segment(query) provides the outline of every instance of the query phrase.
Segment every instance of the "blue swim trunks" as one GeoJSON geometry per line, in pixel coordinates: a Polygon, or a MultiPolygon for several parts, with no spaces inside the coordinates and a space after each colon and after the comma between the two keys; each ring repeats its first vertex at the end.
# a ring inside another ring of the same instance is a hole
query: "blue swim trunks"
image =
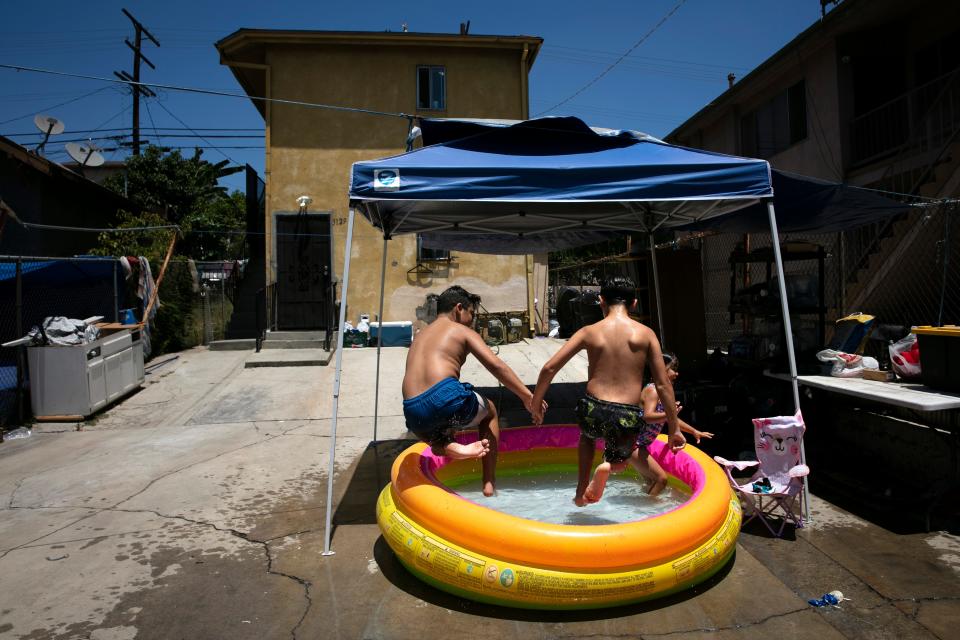
{"type": "Polygon", "coordinates": [[[423,393],[403,401],[404,414],[407,428],[423,441],[429,443],[435,454],[442,455],[444,447],[453,441],[455,431],[474,427],[487,416],[488,412],[484,399],[474,391],[472,385],[450,377],[442,380],[423,393]]]}

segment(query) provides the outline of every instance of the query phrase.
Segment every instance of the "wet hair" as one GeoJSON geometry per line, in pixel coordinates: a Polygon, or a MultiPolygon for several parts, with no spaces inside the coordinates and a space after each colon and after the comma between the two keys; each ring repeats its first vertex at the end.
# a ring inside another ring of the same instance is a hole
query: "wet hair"
{"type": "Polygon", "coordinates": [[[437,301],[437,313],[447,313],[454,309],[458,303],[467,308],[477,309],[481,299],[479,295],[469,293],[461,287],[456,285],[450,287],[441,293],[437,301]]]}
{"type": "Polygon", "coordinates": [[[663,352],[662,355],[664,363],[667,369],[672,369],[675,371],[679,371],[679,366],[680,362],[678,357],[674,353],[670,352],[663,352]]]}
{"type": "Polygon", "coordinates": [[[608,305],[623,304],[630,305],[636,298],[636,288],[634,282],[629,277],[623,276],[614,276],[604,280],[601,286],[600,295],[608,305]]]}

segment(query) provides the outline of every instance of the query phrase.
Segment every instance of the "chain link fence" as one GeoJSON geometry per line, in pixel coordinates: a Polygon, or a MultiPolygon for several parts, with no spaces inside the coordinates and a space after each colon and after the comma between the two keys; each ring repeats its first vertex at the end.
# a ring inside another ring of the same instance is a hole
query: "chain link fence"
{"type": "MultiPolygon", "coordinates": [[[[117,321],[124,299],[123,274],[118,262],[111,258],[25,258],[0,256],[0,343],[11,341],[24,336],[33,326],[38,325],[48,316],[63,316],[82,319],[102,315],[106,321],[117,321]]],[[[24,347],[0,348],[0,429],[14,423],[22,423],[29,415],[26,362],[24,347]]]]}
{"type": "MultiPolygon", "coordinates": [[[[960,323],[960,243],[956,230],[959,213],[956,203],[941,203],[879,225],[831,234],[784,234],[780,237],[796,342],[801,350],[805,347],[823,348],[823,342],[830,340],[835,320],[859,311],[876,317],[878,323],[903,326],[953,324],[960,323]],[[791,259],[791,253],[802,252],[807,244],[823,249],[822,303],[810,296],[820,297],[820,269],[817,259],[791,259]],[[803,309],[821,305],[825,323],[824,341],[815,334],[820,314],[803,309]]],[[[745,296],[777,296],[776,285],[768,275],[768,262],[733,262],[730,256],[744,252],[761,253],[772,245],[768,234],[720,234],[695,240],[701,251],[706,309],[705,327],[708,347],[727,351],[734,340],[745,335],[778,340],[783,328],[775,314],[730,313],[745,296]]]]}

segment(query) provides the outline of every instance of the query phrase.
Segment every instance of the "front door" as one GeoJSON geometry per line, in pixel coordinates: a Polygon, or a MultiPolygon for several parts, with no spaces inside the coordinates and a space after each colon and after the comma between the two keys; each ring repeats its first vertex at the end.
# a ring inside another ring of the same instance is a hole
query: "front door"
{"type": "Polygon", "coordinates": [[[328,330],[331,316],[329,295],[331,257],[330,216],[326,214],[293,214],[276,216],[277,278],[277,329],[282,330],[328,330]]]}

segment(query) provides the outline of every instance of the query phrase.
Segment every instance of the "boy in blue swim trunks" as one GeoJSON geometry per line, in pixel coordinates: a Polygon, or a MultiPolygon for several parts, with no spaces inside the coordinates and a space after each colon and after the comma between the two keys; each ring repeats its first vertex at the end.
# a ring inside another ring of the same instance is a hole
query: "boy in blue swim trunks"
{"type": "Polygon", "coordinates": [[[474,391],[472,385],[459,382],[460,369],[470,353],[506,387],[518,396],[529,412],[532,393],[506,364],[496,356],[472,327],[475,311],[481,297],[469,293],[459,286],[452,286],[439,295],[437,306],[438,318],[418,334],[409,350],[402,387],[404,412],[407,428],[423,441],[429,444],[434,453],[457,459],[482,458],[483,494],[489,496],[495,492],[495,471],[499,433],[498,416],[494,405],[474,391]],[[465,445],[454,441],[455,431],[478,428],[479,441],[465,445]]]}
{"type": "Polygon", "coordinates": [[[544,416],[540,405],[554,376],[574,354],[586,348],[589,363],[586,396],[578,402],[577,410],[581,431],[578,449],[578,482],[574,502],[578,507],[599,501],[610,473],[622,471],[629,462],[643,475],[652,481],[648,493],[655,495],[666,486],[666,476],[644,448],[638,448],[637,441],[651,429],[644,420],[641,403],[644,366],[651,368],[657,391],[664,401],[670,448],[676,452],[686,444],[680,432],[672,386],[667,376],[658,339],[651,329],[630,318],[628,311],[636,305],[635,286],[629,278],[618,276],[605,281],[599,291],[603,320],[580,329],[567,342],[542,368],[531,404],[535,423],[539,424],[544,416]],[[597,438],[604,439],[604,460],[597,468],[588,484],[597,438]]]}

